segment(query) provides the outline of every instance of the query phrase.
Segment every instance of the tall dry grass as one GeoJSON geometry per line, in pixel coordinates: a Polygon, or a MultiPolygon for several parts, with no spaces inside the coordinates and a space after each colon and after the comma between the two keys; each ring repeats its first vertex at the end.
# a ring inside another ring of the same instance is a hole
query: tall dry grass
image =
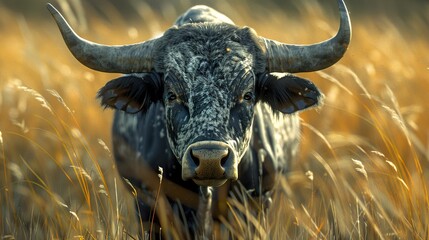
{"type": "MultiPolygon", "coordinates": [[[[302,75],[313,80],[326,95],[325,105],[318,110],[302,114],[302,141],[300,154],[290,173],[280,180],[271,212],[267,216],[250,214],[245,218],[250,200],[236,201],[244,196],[238,196],[229,203],[231,213],[219,233],[218,237],[295,239],[429,239],[428,179],[429,159],[428,125],[429,121],[427,98],[429,83],[428,30],[424,23],[429,20],[412,16],[400,25],[408,29],[398,28],[394,20],[382,16],[354,19],[352,11],[353,39],[349,50],[343,60],[327,70],[302,75]]],[[[110,138],[111,112],[101,110],[94,97],[97,90],[108,80],[117,76],[89,71],[72,58],[62,41],[59,33],[47,12],[46,21],[34,22],[24,16],[15,16],[7,8],[0,8],[0,162],[0,199],[1,205],[0,234],[3,239],[68,239],[73,238],[96,239],[136,238],[139,225],[135,219],[133,202],[135,197],[126,190],[121,178],[117,174],[109,148],[110,138]]],[[[310,43],[328,38],[335,32],[338,24],[336,15],[329,15],[314,3],[300,3],[301,17],[292,19],[281,9],[261,9],[258,16],[242,1],[238,2],[244,6],[236,10],[226,2],[212,3],[219,9],[227,13],[240,25],[250,25],[261,35],[287,42],[310,43]]],[[[163,17],[143,3],[136,4],[136,8],[144,22],[130,22],[107,6],[104,11],[111,17],[109,22],[98,17],[87,19],[89,31],[79,27],[80,34],[94,41],[110,44],[129,43],[146,39],[159,33],[168,26],[183,6],[164,10],[163,17]]],[[[76,16],[70,12],[66,15],[84,27],[82,11],[76,16]]]]}

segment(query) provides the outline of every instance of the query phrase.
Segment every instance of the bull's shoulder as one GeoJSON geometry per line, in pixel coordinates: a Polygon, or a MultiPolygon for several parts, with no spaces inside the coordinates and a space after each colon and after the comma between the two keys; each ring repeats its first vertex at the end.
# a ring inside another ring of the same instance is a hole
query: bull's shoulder
{"type": "Polygon", "coordinates": [[[177,26],[181,26],[185,24],[192,23],[221,23],[234,24],[232,20],[223,14],[217,11],[210,7],[203,5],[198,5],[193,7],[188,10],[176,20],[175,25],[177,26]]]}
{"type": "Polygon", "coordinates": [[[239,171],[240,181],[246,189],[254,189],[254,194],[259,194],[272,189],[275,183],[276,176],[280,173],[286,173],[297,152],[300,134],[300,124],[298,115],[294,114],[285,115],[274,113],[268,105],[262,103],[255,106],[255,116],[252,129],[253,132],[249,147],[239,166],[239,171]]]}
{"type": "Polygon", "coordinates": [[[265,104],[259,104],[255,109],[255,116],[253,128],[253,136],[251,146],[254,151],[259,152],[261,148],[268,160],[266,163],[272,162],[272,168],[282,171],[286,171],[291,162],[295,156],[298,147],[300,135],[300,124],[298,115],[294,114],[282,115],[284,114],[273,113],[270,107],[265,104]]]}

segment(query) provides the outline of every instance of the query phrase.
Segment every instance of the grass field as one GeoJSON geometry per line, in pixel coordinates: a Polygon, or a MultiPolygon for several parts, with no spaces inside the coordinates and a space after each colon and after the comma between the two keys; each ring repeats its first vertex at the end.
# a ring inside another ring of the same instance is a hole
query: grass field
{"type": "MultiPolygon", "coordinates": [[[[422,3],[422,7],[415,10],[418,14],[398,19],[382,15],[355,18],[351,8],[353,36],[349,51],[339,63],[326,70],[301,75],[313,80],[326,95],[325,104],[321,109],[302,113],[302,142],[299,158],[294,162],[291,172],[280,181],[272,210],[266,218],[255,218],[246,222],[237,215],[232,216],[232,227],[216,236],[232,235],[239,239],[255,238],[290,239],[429,239],[429,233],[429,105],[427,101],[429,90],[429,15],[429,6],[422,3]]],[[[97,90],[116,75],[95,72],[82,66],[71,56],[47,11],[44,19],[33,20],[22,15],[15,15],[8,8],[0,7],[0,233],[1,239],[132,239],[137,237],[138,223],[135,219],[133,202],[135,196],[127,191],[115,168],[110,150],[110,130],[112,111],[102,111],[95,97],[97,90]]],[[[237,2],[238,11],[225,2],[211,3],[239,24],[253,27],[260,35],[290,43],[310,43],[327,39],[335,33],[338,25],[337,14],[320,7],[316,1],[300,1],[296,6],[303,10],[292,18],[282,9],[260,8],[257,15],[243,0],[237,2]]],[[[128,20],[108,6],[104,9],[108,19],[97,13],[85,15],[81,10],[75,15],[66,11],[66,16],[81,35],[93,41],[108,44],[124,44],[145,40],[165,30],[180,12],[179,7],[167,9],[161,14],[141,3],[135,5],[141,17],[140,22],[128,20]]],[[[231,207],[241,208],[231,201],[231,207]]],[[[68,5],[62,0],[64,10],[68,5]]]]}

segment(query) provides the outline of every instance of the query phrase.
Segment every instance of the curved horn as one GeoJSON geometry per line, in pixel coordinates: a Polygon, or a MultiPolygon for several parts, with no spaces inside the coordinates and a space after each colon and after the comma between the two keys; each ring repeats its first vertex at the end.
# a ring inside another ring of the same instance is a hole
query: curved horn
{"type": "Polygon", "coordinates": [[[82,38],[76,34],[55,7],[48,3],[47,8],[54,18],[60,30],[64,40],[67,46],[76,59],[80,61],[84,65],[92,69],[104,72],[121,73],[150,72],[153,67],[152,59],[154,48],[155,50],[156,39],[143,42],[138,44],[110,46],[93,43],[82,38]]]}
{"type": "Polygon", "coordinates": [[[291,73],[317,71],[329,67],[341,59],[348,47],[351,37],[351,26],[348,11],[343,0],[338,0],[340,15],[340,25],[338,33],[332,38],[323,42],[318,43],[311,45],[293,45],[281,43],[273,40],[262,38],[265,43],[266,48],[267,68],[268,72],[287,72],[291,73]]]}

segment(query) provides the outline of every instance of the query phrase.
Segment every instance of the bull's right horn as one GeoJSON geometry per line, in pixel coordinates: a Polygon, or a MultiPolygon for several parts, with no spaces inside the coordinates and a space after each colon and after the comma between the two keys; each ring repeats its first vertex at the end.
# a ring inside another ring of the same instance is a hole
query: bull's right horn
{"type": "Polygon", "coordinates": [[[310,45],[297,45],[287,44],[264,38],[260,38],[264,42],[266,47],[267,71],[270,72],[287,72],[291,73],[317,71],[329,67],[341,59],[347,49],[351,39],[351,28],[349,16],[344,0],[338,0],[340,16],[340,26],[337,34],[332,38],[323,42],[310,45]]]}
{"type": "Polygon", "coordinates": [[[149,40],[141,43],[128,45],[121,45],[113,46],[103,45],[91,42],[82,38],[75,33],[64,18],[55,7],[48,3],[47,8],[54,18],[60,30],[64,40],[67,46],[76,59],[80,61],[84,65],[92,69],[103,72],[124,73],[149,72],[153,70],[153,62],[154,50],[158,39],[149,40]]]}

